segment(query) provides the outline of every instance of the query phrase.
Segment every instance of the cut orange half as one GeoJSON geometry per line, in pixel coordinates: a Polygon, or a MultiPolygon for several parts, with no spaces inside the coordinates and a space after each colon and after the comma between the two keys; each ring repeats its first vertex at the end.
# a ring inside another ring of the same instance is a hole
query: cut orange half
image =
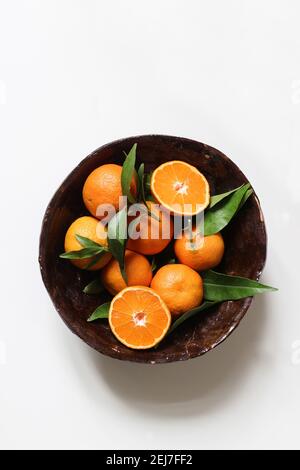
{"type": "Polygon", "coordinates": [[[163,206],[174,214],[192,216],[204,210],[208,205],[210,200],[209,187],[207,180],[201,172],[193,166],[183,161],[170,161],[159,166],[153,173],[151,179],[151,191],[156,200],[163,206]]]}
{"type": "Polygon", "coordinates": [[[134,349],[147,349],[153,347],[161,341],[166,334],[170,326],[171,320],[171,316],[168,308],[157,293],[153,289],[140,286],[135,287],[127,287],[114,297],[111,303],[109,313],[109,323],[113,333],[119,341],[128,347],[134,349]]]}

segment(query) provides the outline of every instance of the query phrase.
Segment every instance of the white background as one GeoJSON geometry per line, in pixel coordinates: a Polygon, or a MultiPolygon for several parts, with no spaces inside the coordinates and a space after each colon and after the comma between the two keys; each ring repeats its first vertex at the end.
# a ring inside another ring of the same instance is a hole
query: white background
{"type": "Polygon", "coordinates": [[[97,0],[0,0],[0,97],[1,225],[0,392],[0,448],[160,448],[164,449],[205,448],[299,448],[300,385],[299,218],[300,190],[299,179],[300,125],[300,3],[296,0],[200,0],[103,1],[97,0]],[[259,297],[238,329],[223,345],[204,357],[179,364],[148,366],[119,362],[99,355],[70,333],[54,310],[42,283],[37,262],[39,232],[44,210],[56,188],[79,161],[97,147],[114,139],[142,133],[162,133],[189,137],[215,146],[232,158],[248,176],[261,200],[269,235],[268,260],[262,281],[280,288],[279,292],[259,297]]]}

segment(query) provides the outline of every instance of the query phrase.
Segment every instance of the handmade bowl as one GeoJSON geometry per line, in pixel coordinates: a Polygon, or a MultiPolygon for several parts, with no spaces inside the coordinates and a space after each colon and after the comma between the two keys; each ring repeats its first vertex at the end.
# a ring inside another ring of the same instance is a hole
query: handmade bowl
{"type": "MultiPolygon", "coordinates": [[[[197,167],[206,177],[210,185],[211,194],[221,193],[248,182],[247,178],[229,158],[215,148],[190,139],[160,135],[146,135],[122,139],[102,146],[87,157],[75,168],[58,189],[47,208],[42,225],[39,259],[42,277],[49,294],[59,314],[70,330],[93,348],[101,353],[118,359],[151,364],[186,360],[206,353],[224,341],[239,324],[252,302],[251,297],[236,301],[227,301],[190,319],[164,340],[155,350],[132,350],[119,343],[111,332],[106,319],[88,324],[87,319],[93,310],[109,298],[105,293],[95,296],[89,296],[83,293],[83,287],[96,275],[75,268],[71,263],[58,257],[64,250],[64,236],[69,225],[77,218],[87,213],[82,200],[82,188],[85,180],[92,170],[105,163],[121,163],[124,159],[123,150],[128,151],[136,141],[138,145],[137,152],[138,160],[145,162],[145,170],[149,172],[162,163],[171,160],[183,160],[197,167]]],[[[244,276],[258,281],[266,258],[266,233],[264,221],[258,198],[254,192],[243,208],[223,232],[226,249],[222,264],[217,269],[227,274],[244,276]]]]}

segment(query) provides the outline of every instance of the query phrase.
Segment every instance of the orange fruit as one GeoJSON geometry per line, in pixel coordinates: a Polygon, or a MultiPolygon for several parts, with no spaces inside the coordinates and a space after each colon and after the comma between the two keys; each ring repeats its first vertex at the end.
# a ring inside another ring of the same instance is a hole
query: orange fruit
{"type": "MultiPolygon", "coordinates": [[[[140,254],[127,250],[125,251],[125,269],[127,277],[128,286],[133,286],[137,285],[142,286],[149,286],[152,279],[152,271],[151,266],[147,258],[140,254]]],[[[101,276],[102,282],[105,288],[113,295],[115,295],[127,286],[126,285],[121,273],[117,260],[113,259],[102,269],[101,276]]]]}
{"type": "Polygon", "coordinates": [[[173,222],[168,213],[159,209],[158,205],[150,201],[147,201],[147,206],[156,218],[146,214],[141,217],[140,222],[137,226],[138,238],[134,239],[130,237],[127,242],[127,248],[133,251],[146,255],[153,255],[159,253],[165,249],[173,237],[174,229],[173,222]]]}
{"type": "MultiPolygon", "coordinates": [[[[66,232],[64,246],[66,252],[71,251],[77,251],[83,249],[83,247],[76,238],[77,235],[88,238],[93,241],[107,247],[106,230],[99,220],[89,216],[85,216],[79,218],[74,221],[66,232]]],[[[99,270],[111,260],[111,253],[105,253],[99,261],[88,270],[99,270]]],[[[70,260],[78,268],[84,269],[88,266],[92,259],[86,259],[70,260]]]]}
{"type": "MultiPolygon", "coordinates": [[[[103,218],[105,214],[96,213],[99,206],[108,204],[113,205],[116,210],[119,210],[119,199],[122,195],[121,178],[122,166],[114,164],[106,164],[97,168],[89,175],[84,184],[83,191],[83,200],[86,207],[91,214],[99,219],[103,218]]],[[[131,186],[131,191],[134,196],[137,190],[137,184],[133,176],[131,186]]]]}
{"type": "Polygon", "coordinates": [[[118,340],[129,348],[138,349],[147,349],[153,347],[161,341],[169,329],[171,321],[171,316],[168,308],[156,292],[147,287],[137,286],[133,287],[128,287],[124,289],[114,297],[111,303],[109,313],[109,323],[112,331],[118,340]]]}
{"type": "Polygon", "coordinates": [[[202,271],[213,268],[221,262],[224,252],[224,242],[221,233],[218,233],[203,237],[194,230],[190,241],[188,233],[184,233],[183,236],[175,241],[174,248],[177,259],[182,263],[192,268],[197,271],[202,271]]]}
{"type": "Polygon", "coordinates": [[[198,169],[191,165],[182,161],[169,161],[156,168],[152,175],[150,184],[152,194],[159,203],[174,214],[179,215],[194,215],[205,209],[208,205],[210,201],[209,186],[207,181],[203,174],[198,171],[198,169]]]}
{"type": "Polygon", "coordinates": [[[172,316],[176,317],[191,309],[195,308],[201,304],[203,297],[203,284],[201,276],[195,271],[189,267],[182,264],[168,264],[159,269],[153,278],[150,287],[156,291],[166,304],[170,311],[172,316]]]}

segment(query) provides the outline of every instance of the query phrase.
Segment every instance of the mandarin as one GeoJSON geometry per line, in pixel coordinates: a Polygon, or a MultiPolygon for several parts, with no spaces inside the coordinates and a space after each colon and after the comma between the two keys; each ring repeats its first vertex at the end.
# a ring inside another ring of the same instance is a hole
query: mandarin
{"type": "Polygon", "coordinates": [[[182,237],[176,240],[174,246],[175,253],[177,258],[181,263],[186,265],[197,271],[204,271],[216,267],[221,261],[225,250],[224,241],[222,235],[219,233],[203,237],[194,230],[190,239],[188,234],[184,233],[182,237]]]}
{"type": "MultiPolygon", "coordinates": [[[[147,258],[141,254],[126,250],[125,255],[125,270],[127,277],[127,285],[132,286],[138,285],[141,286],[149,286],[152,279],[152,271],[151,266],[147,258]]],[[[126,287],[126,285],[121,273],[118,261],[113,258],[104,268],[101,273],[101,279],[104,286],[110,294],[115,295],[126,287]]]]}
{"type": "Polygon", "coordinates": [[[195,167],[183,161],[170,161],[161,165],[155,169],[152,175],[150,184],[152,193],[155,199],[163,206],[176,215],[195,215],[206,208],[210,201],[210,196],[209,185],[204,175],[195,167]]]}
{"type": "Polygon", "coordinates": [[[166,304],[170,311],[172,316],[176,317],[191,309],[195,308],[201,304],[203,297],[203,284],[201,276],[195,271],[186,265],[180,264],[169,264],[160,268],[152,279],[151,286],[160,296],[166,304]]]}
{"type": "MultiPolygon", "coordinates": [[[[137,235],[137,239],[129,238],[127,244],[128,249],[146,255],[153,255],[159,253],[165,249],[173,237],[174,229],[172,220],[167,212],[160,209],[158,205],[151,201],[147,201],[148,210],[154,215],[152,216],[145,214],[141,217],[139,222],[136,227],[137,235]]],[[[136,221],[133,219],[130,224],[131,225],[136,221]]]]}
{"type": "MultiPolygon", "coordinates": [[[[106,215],[105,212],[101,206],[112,205],[117,210],[121,209],[119,205],[120,201],[119,199],[122,195],[121,178],[122,170],[122,166],[115,164],[106,164],[97,168],[89,175],[84,184],[82,193],[85,206],[92,215],[101,219],[106,215]]],[[[136,196],[137,188],[136,182],[133,176],[131,184],[131,193],[136,196]]]]}
{"type": "Polygon", "coordinates": [[[124,289],[114,297],[111,303],[109,313],[109,324],[113,333],[120,342],[130,348],[137,349],[147,349],[153,347],[161,341],[166,334],[170,326],[171,320],[171,315],[166,305],[156,292],[147,287],[136,286],[134,287],[128,287],[124,289]]]}
{"type": "MultiPolygon", "coordinates": [[[[84,216],[77,219],[71,224],[66,233],[64,245],[66,252],[71,251],[78,251],[84,248],[82,246],[76,238],[77,235],[87,238],[103,246],[107,247],[106,229],[99,220],[89,216],[84,216]]],[[[110,261],[111,257],[111,253],[104,253],[100,260],[96,264],[89,268],[86,268],[92,260],[91,258],[85,259],[71,259],[72,264],[81,269],[98,270],[105,266],[110,261]]]]}

